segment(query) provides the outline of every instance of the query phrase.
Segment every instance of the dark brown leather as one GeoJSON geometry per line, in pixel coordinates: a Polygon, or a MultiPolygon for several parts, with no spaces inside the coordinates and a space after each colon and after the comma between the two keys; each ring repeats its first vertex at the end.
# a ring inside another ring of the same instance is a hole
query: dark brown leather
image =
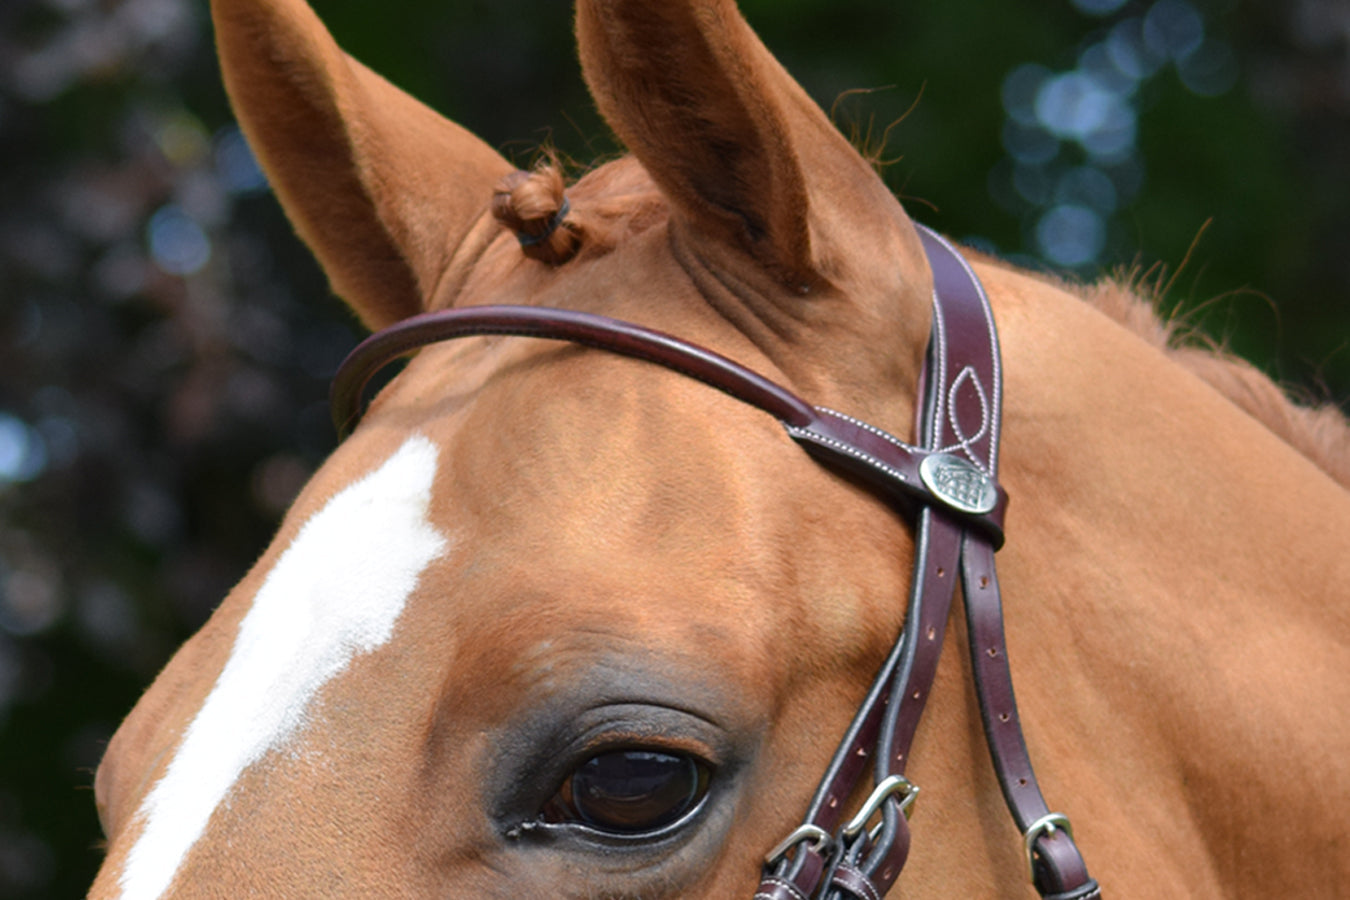
{"type": "MultiPolygon", "coordinates": [[[[505,335],[565,341],[651,362],[700,381],[776,417],[794,439],[831,464],[844,469],[895,496],[926,504],[947,504],[923,483],[917,470],[928,452],[909,446],[885,432],[828,409],[813,407],[790,391],[726,357],[661,332],[611,318],[573,311],[520,306],[482,306],[425,313],[405,319],[363,341],[342,363],[333,381],[330,402],[335,427],[343,438],[360,418],[364,388],[375,373],[398,358],[433,343],[470,336],[505,335]]],[[[950,512],[984,531],[1000,546],[1006,495],[1000,489],[996,505],[990,512],[978,515],[954,509],[950,512]]]]}
{"type": "Polygon", "coordinates": [[[810,900],[807,896],[790,881],[769,876],[764,878],[752,900],[810,900]]]}
{"type": "Polygon", "coordinates": [[[831,873],[831,886],[839,891],[859,900],[882,900],[883,894],[867,875],[860,870],[845,864],[841,864],[831,873]]]}
{"type": "Polygon", "coordinates": [[[509,335],[572,342],[655,363],[691,377],[775,416],[787,425],[806,426],[815,416],[811,406],[791,392],[723,356],[660,332],[606,317],[566,310],[519,306],[482,306],[431,312],[410,317],[368,337],[342,362],[331,386],[330,405],[339,436],[345,437],[360,417],[363,391],[372,374],[396,359],[432,343],[478,335],[509,335]]]}
{"type": "Polygon", "coordinates": [[[1043,900],[1101,900],[1102,894],[1100,886],[1096,881],[1089,878],[1085,883],[1073,889],[1060,893],[1043,893],[1043,900]]]}
{"type": "MultiPolygon", "coordinates": [[[[786,426],[789,434],[815,456],[828,464],[846,471],[888,494],[903,504],[932,502],[932,492],[923,484],[918,467],[928,453],[903,443],[886,432],[828,408],[815,407],[813,420],[803,426],[786,426]]],[[[948,507],[949,514],[985,531],[998,549],[1004,543],[1003,523],[1007,502],[1006,491],[996,486],[998,500],[993,510],[982,516],[973,516],[948,507]]]]}
{"type": "MultiPolygon", "coordinates": [[[[790,391],[716,353],[642,326],[579,312],[531,307],[489,306],[441,311],[412,317],[368,338],[342,364],[332,386],[332,409],[339,432],[344,435],[360,415],[363,389],[373,373],[396,358],[434,342],[473,335],[514,335],[568,341],[651,362],[681,372],[777,417],[791,436],[813,456],[877,489],[903,512],[915,515],[916,555],[906,625],[850,725],[808,807],[798,842],[767,863],[755,900],[881,900],[896,880],[910,850],[910,831],[902,807],[911,787],[902,779],[908,756],[935,675],[957,577],[962,578],[977,691],[992,759],[1009,809],[1023,834],[1049,812],[1035,779],[1020,730],[1004,638],[994,552],[1002,543],[1007,496],[996,483],[1002,380],[996,330],[984,290],[963,257],[946,240],[919,226],[935,283],[933,331],[917,415],[921,447],[914,447],[877,428],[833,410],[813,407],[790,391]],[[845,805],[870,765],[873,771],[873,817],[854,832],[844,833],[845,805]],[[941,458],[955,458],[954,490],[920,471],[941,458]],[[975,485],[979,503],[972,507],[960,489],[963,482],[975,485]],[[811,837],[829,834],[828,843],[811,837]]],[[[1040,829],[1033,845],[1034,885],[1049,900],[1096,900],[1101,896],[1066,828],[1040,829]]]]}

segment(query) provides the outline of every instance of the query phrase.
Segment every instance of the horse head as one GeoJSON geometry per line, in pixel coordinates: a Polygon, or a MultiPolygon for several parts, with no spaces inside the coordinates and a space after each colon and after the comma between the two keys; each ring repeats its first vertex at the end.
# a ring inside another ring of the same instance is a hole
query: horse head
{"type": "MultiPolygon", "coordinates": [[[[791,831],[903,623],[916,537],[892,503],[805,457],[770,416],[661,367],[571,344],[488,335],[421,349],[299,495],[269,549],[157,679],[112,740],[95,785],[109,853],[90,897],[141,900],[173,896],[750,897],[767,851],[791,831]]],[[[344,54],[302,0],[212,0],[225,79],[239,118],[289,215],[345,301],[374,330],[432,311],[506,303],[606,315],[672,333],[745,364],[799,394],[910,439],[932,320],[933,277],[918,230],[870,166],[760,43],[729,0],[579,0],[576,23],[584,75],[601,113],[632,154],[593,169],[568,187],[551,167],[528,173],[344,54]]],[[[1244,503],[1268,529],[1296,528],[1309,503],[1330,533],[1350,534],[1350,501],[1323,472],[1160,349],[1053,283],[979,260],[1005,346],[1008,407],[1003,481],[1026,510],[1001,560],[1014,608],[1007,638],[1025,694],[1028,744],[1052,763],[1043,780],[1076,820],[1098,877],[1181,894],[1277,883],[1240,848],[1261,845],[1277,860],[1301,856],[1289,820],[1329,821],[1327,796],[1350,786],[1350,728],[1295,714],[1320,702],[1350,704],[1350,689],[1318,675],[1350,666],[1344,611],[1332,625],[1304,603],[1277,632],[1246,598],[1290,590],[1289,572],[1264,560],[1252,528],[1215,533],[1244,503]],[[1301,640],[1295,668],[1242,669],[1228,654],[1264,652],[1292,629],[1301,640]],[[1284,792],[1249,774],[1276,759],[1319,778],[1284,792]],[[1241,696],[1241,708],[1221,735],[1194,728],[1241,696]],[[1233,812],[1275,810],[1292,809],[1251,835],[1233,812]],[[1260,743],[1258,713],[1281,722],[1280,750],[1260,743]],[[1181,674],[1199,685],[1166,695],[1181,674]]],[[[911,891],[992,895],[1025,868],[986,762],[967,664],[948,653],[909,770],[934,801],[905,881],[911,891]]],[[[1315,536],[1286,552],[1308,597],[1350,577],[1348,557],[1315,536]]]]}

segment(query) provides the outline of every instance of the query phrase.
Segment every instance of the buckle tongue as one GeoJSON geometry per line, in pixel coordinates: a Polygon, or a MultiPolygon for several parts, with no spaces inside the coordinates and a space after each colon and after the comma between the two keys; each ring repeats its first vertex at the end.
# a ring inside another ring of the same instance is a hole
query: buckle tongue
{"type": "Polygon", "coordinates": [[[841,830],[841,837],[854,838],[864,830],[868,822],[887,798],[897,793],[905,794],[900,801],[900,809],[908,819],[911,814],[911,807],[921,789],[901,775],[892,775],[880,782],[857,813],[841,830]]]}
{"type": "Polygon", "coordinates": [[[1073,833],[1069,818],[1062,814],[1052,812],[1038,819],[1029,826],[1024,835],[1024,843],[1028,868],[1033,885],[1035,881],[1035,852],[1034,847],[1035,841],[1044,835],[1053,835],[1058,829],[1063,829],[1071,840],[1073,833]]]}
{"type": "Polygon", "coordinates": [[[767,866],[772,867],[790,851],[799,844],[810,839],[813,849],[823,856],[833,843],[831,835],[820,827],[810,824],[803,824],[797,828],[767,854],[764,861],[767,866]]]}

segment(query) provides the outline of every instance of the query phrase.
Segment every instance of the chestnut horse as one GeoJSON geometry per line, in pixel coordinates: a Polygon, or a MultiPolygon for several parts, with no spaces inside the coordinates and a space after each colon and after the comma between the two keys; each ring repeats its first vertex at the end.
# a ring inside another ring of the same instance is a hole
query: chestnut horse
{"type": "MultiPolygon", "coordinates": [[[[422,349],[302,491],[267,552],[159,676],[116,734],[97,773],[96,794],[109,852],[90,895],[100,900],[209,897],[736,898],[753,894],[766,852],[793,830],[865,690],[901,630],[916,543],[911,525],[888,502],[803,455],[771,417],[667,369],[585,347],[510,337],[479,337],[422,349]],[[606,772],[634,764],[657,786],[629,798],[606,772]]],[[[1005,358],[1002,484],[1012,498],[1001,562],[1008,645],[1028,745],[1048,801],[1073,821],[1077,842],[1107,897],[1344,896],[1350,889],[1350,433],[1336,414],[1294,408],[1249,367],[1205,353],[1168,350],[1165,329],[1121,286],[1073,290],[989,260],[972,260],[991,300],[1005,358]]],[[[932,319],[933,278],[915,226],[872,169],[751,33],[731,0],[579,0],[576,22],[585,77],[602,114],[631,152],[565,187],[556,172],[517,173],[497,152],[344,55],[302,0],[212,0],[226,82],[241,122],[296,227],[321,260],[335,289],[373,330],[425,311],[505,302],[604,314],[673,333],[743,363],[808,398],[909,438],[932,319]]],[[[945,653],[907,775],[923,788],[898,894],[913,897],[1028,897],[1026,861],[992,775],[964,654],[945,653]]]]}

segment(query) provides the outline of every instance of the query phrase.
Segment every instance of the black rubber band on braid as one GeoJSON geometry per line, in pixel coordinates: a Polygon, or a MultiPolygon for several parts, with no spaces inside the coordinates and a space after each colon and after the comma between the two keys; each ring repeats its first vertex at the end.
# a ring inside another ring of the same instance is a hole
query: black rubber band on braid
{"type": "Polygon", "coordinates": [[[561,225],[570,211],[570,202],[564,194],[561,206],[556,214],[549,220],[546,230],[537,235],[531,235],[521,232],[517,232],[518,241],[522,247],[534,246],[548,240],[561,225]]]}

